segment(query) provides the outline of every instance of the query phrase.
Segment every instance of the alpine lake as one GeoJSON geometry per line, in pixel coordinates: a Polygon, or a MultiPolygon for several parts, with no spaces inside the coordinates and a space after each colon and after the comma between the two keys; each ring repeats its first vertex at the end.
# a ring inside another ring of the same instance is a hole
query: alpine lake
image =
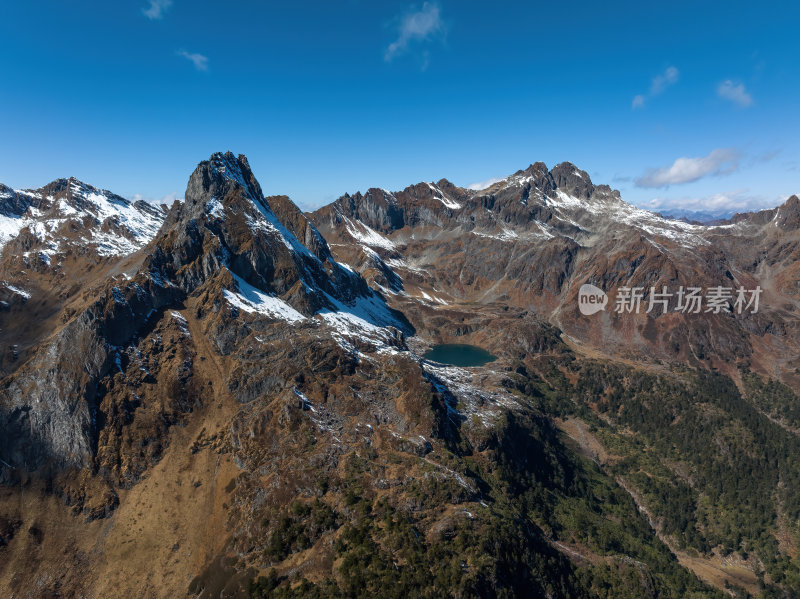
{"type": "Polygon", "coordinates": [[[496,360],[496,356],[477,346],[465,344],[439,344],[434,346],[424,354],[423,358],[440,363],[460,367],[466,367],[481,366],[496,360]]]}

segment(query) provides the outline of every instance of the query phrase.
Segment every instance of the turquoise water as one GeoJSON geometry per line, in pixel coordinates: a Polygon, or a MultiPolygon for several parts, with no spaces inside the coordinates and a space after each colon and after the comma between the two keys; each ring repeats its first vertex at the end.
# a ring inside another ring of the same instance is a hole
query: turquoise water
{"type": "Polygon", "coordinates": [[[464,344],[440,344],[432,347],[423,357],[433,361],[445,364],[462,367],[480,366],[493,361],[497,358],[496,357],[480,347],[464,344]]]}

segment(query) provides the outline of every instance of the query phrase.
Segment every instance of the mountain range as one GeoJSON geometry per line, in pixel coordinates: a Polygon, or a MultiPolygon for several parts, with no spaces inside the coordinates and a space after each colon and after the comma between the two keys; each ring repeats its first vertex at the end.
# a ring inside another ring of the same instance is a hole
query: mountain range
{"type": "Polygon", "coordinates": [[[795,195],[776,208],[707,224],[670,219],[632,206],[570,162],[549,169],[540,161],[482,190],[464,189],[444,179],[391,192],[373,187],[305,214],[286,196],[264,194],[245,157],[227,152],[200,163],[189,178],[184,200],[165,207],[131,201],[73,179],[59,179],[35,191],[0,187],[0,587],[12,597],[349,597],[440,596],[647,597],[798,596],[800,586],[800,200],[795,195]],[[479,346],[497,358],[482,366],[458,367],[426,359],[428,349],[441,343],[479,346]],[[729,290],[718,309],[681,310],[678,303],[687,288],[729,290]],[[606,294],[606,309],[586,315],[579,304],[584,284],[606,294]],[[643,310],[620,310],[630,289],[638,289],[643,310]],[[758,293],[758,304],[737,310],[736,291],[758,293]],[[658,292],[669,305],[647,311],[658,292]]]}

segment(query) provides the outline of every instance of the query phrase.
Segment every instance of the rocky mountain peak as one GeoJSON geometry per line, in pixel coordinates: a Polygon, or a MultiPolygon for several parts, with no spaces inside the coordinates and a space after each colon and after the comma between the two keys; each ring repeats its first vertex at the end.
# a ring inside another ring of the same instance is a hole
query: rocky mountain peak
{"type": "Polygon", "coordinates": [[[69,200],[76,198],[80,199],[92,193],[98,193],[111,194],[109,192],[99,189],[80,180],[73,176],[66,178],[59,178],[54,180],[37,190],[38,194],[45,197],[63,198],[69,200]]]}
{"type": "Polygon", "coordinates": [[[225,213],[246,214],[248,224],[259,228],[257,223],[266,220],[267,229],[271,227],[284,244],[300,254],[308,251],[323,262],[330,258],[330,251],[324,239],[296,205],[285,195],[265,197],[258,181],[252,171],[245,155],[236,156],[229,151],[224,153],[215,153],[206,161],[201,162],[190,177],[185,196],[185,205],[180,211],[187,222],[191,219],[210,216],[212,220],[229,217],[225,213]]]}
{"type": "MultiPolygon", "coordinates": [[[[230,293],[244,297],[249,293],[270,298],[269,302],[284,303],[303,317],[310,317],[321,311],[335,312],[351,309],[361,301],[379,306],[378,312],[387,313],[382,300],[374,295],[362,278],[349,268],[335,261],[325,240],[316,228],[287,196],[264,197],[245,157],[228,152],[213,154],[209,160],[201,162],[190,177],[184,203],[174,206],[164,224],[144,269],[190,293],[215,278],[230,293]],[[220,279],[226,272],[233,276],[233,287],[220,279]]],[[[382,321],[394,322],[393,317],[387,315],[382,321]]]]}
{"type": "Polygon", "coordinates": [[[447,193],[460,193],[464,189],[454,184],[446,178],[442,178],[435,184],[438,188],[447,193]]]}
{"type": "Polygon", "coordinates": [[[230,198],[232,193],[241,190],[248,199],[260,207],[264,207],[262,190],[251,170],[248,161],[244,155],[235,156],[230,151],[223,153],[214,153],[209,160],[200,162],[190,177],[185,194],[186,209],[192,216],[196,216],[194,208],[198,206],[204,207],[209,201],[216,200],[222,202],[230,198]]]}
{"type": "Polygon", "coordinates": [[[210,157],[209,164],[211,171],[214,175],[233,182],[243,187],[252,195],[257,199],[263,198],[263,193],[259,184],[252,172],[250,168],[249,163],[245,155],[241,154],[235,157],[230,151],[223,153],[215,153],[210,157]]]}
{"type": "Polygon", "coordinates": [[[30,205],[31,200],[28,195],[19,193],[7,186],[0,184],[0,216],[15,217],[22,216],[30,205]]]}
{"type": "Polygon", "coordinates": [[[800,199],[796,194],[789,198],[780,206],[776,210],[776,225],[786,230],[794,230],[800,228],[800,199]]]}
{"type": "Polygon", "coordinates": [[[514,175],[506,179],[507,183],[519,183],[523,185],[529,184],[533,187],[545,193],[555,190],[555,183],[545,163],[541,162],[535,162],[525,169],[517,171],[514,175]]]}
{"type": "Polygon", "coordinates": [[[563,162],[550,169],[542,162],[535,162],[525,169],[520,170],[495,185],[502,185],[501,190],[510,187],[531,187],[546,195],[559,190],[568,195],[577,198],[587,200],[601,187],[604,192],[612,193],[611,189],[606,186],[594,186],[588,173],[569,162],[563,162]]]}
{"type": "Polygon", "coordinates": [[[550,173],[557,187],[569,195],[575,197],[585,199],[589,199],[594,192],[595,188],[587,172],[580,169],[570,162],[563,162],[552,168],[550,173]]]}
{"type": "Polygon", "coordinates": [[[519,172],[535,175],[544,176],[549,172],[547,167],[545,163],[541,161],[536,162],[531,164],[525,169],[519,172]]]}

